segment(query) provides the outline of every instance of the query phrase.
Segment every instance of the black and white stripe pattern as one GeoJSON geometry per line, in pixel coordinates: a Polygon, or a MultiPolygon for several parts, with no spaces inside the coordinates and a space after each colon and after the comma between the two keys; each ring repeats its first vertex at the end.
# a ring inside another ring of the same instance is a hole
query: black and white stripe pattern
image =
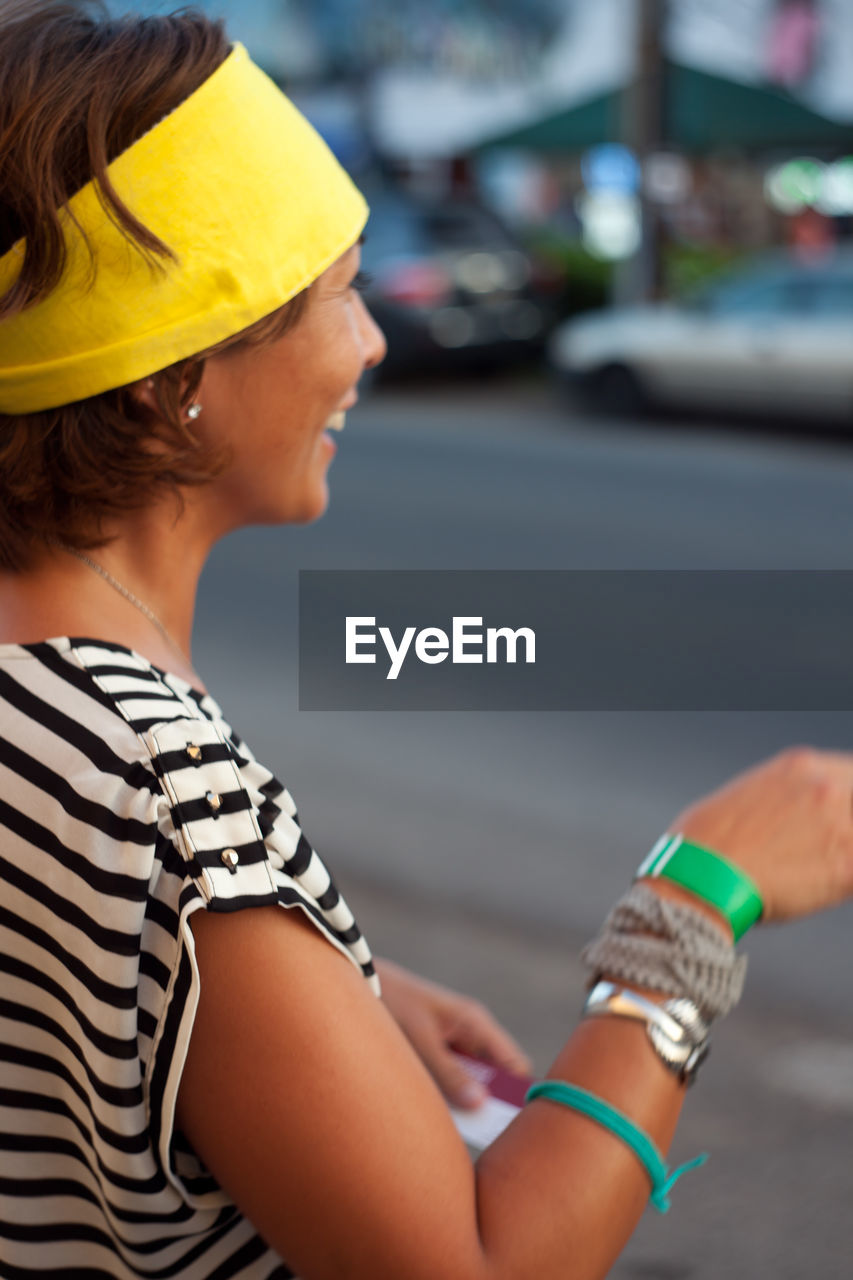
{"type": "Polygon", "coordinates": [[[126,649],[97,642],[58,640],[30,646],[0,645],[0,1276],[5,1280],[41,1275],[64,1280],[154,1278],[258,1280],[292,1275],[277,1255],[270,1251],[172,1130],[171,1117],[199,994],[188,920],[194,910],[229,911],[271,903],[300,907],[378,990],[368,947],[321,861],[303,835],[291,796],[232,733],[215,702],[126,649]]]}

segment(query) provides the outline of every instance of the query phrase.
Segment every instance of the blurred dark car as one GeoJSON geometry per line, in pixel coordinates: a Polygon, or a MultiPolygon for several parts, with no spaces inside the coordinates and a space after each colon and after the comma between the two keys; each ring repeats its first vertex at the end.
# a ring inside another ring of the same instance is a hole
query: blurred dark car
{"type": "Polygon", "coordinates": [[[558,327],[551,336],[548,353],[554,367],[606,409],[634,411],[651,404],[692,410],[741,412],[842,422],[853,428],[853,254],[845,250],[808,263],[777,253],[718,281],[684,303],[615,308],[587,314],[558,327]]]}
{"type": "Polygon", "coordinates": [[[536,295],[533,262],[497,217],[476,203],[453,199],[429,202],[400,191],[367,191],[371,209],[361,267],[373,277],[365,295],[368,306],[388,339],[388,356],[381,369],[382,377],[524,357],[543,347],[548,321],[547,303],[536,295]]]}

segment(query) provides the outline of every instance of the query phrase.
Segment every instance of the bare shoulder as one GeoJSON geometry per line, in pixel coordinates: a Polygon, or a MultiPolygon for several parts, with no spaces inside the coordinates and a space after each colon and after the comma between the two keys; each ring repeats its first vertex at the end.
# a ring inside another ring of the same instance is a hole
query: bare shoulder
{"type": "Polygon", "coordinates": [[[339,953],[299,911],[272,906],[222,915],[199,912],[191,918],[201,982],[200,1001],[178,1099],[178,1124],[203,1161],[263,1236],[297,1272],[317,1280],[405,1275],[412,1280],[444,1273],[448,1257],[455,1257],[459,1275],[478,1275],[473,1169],[438,1090],[381,1002],[352,963],[339,953]]]}

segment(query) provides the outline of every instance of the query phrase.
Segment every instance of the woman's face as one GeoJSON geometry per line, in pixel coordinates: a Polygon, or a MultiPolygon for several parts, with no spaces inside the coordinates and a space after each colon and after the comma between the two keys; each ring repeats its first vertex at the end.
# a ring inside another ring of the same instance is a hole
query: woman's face
{"type": "Polygon", "coordinates": [[[212,499],[209,509],[217,534],[250,523],[308,522],[322,515],[328,503],[327,470],[337,448],[325,426],[334,414],[356,403],[356,385],[364,369],[380,363],[386,351],[385,340],[352,283],[361,263],[358,243],[341,256],[315,281],[306,308],[295,328],[270,345],[237,349],[208,359],[196,399],[203,408],[195,429],[213,448],[225,443],[231,448],[231,464],[203,492],[212,499]]]}

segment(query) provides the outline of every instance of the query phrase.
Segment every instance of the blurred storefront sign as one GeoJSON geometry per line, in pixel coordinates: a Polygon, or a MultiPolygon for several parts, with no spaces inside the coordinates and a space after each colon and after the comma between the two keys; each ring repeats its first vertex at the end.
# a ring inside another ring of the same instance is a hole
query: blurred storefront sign
{"type": "Polygon", "coordinates": [[[373,131],[382,150],[390,156],[410,159],[471,150],[487,137],[541,118],[543,111],[590,99],[622,83],[630,72],[633,23],[632,18],[633,0],[595,0],[594,4],[574,0],[567,3],[559,29],[543,50],[532,73],[515,78],[475,79],[459,73],[442,61],[431,66],[411,65],[391,60],[376,66],[371,80],[373,131]]]}
{"type": "Polygon", "coordinates": [[[617,261],[631,258],[641,245],[642,231],[641,205],[637,196],[625,191],[600,189],[596,191],[583,193],[576,200],[576,210],[581,224],[583,244],[594,257],[610,261],[617,261]]]}
{"type": "Polygon", "coordinates": [[[601,144],[585,153],[581,161],[581,170],[585,186],[589,192],[606,191],[632,194],[638,190],[641,178],[640,165],[635,155],[628,147],[617,144],[601,144]]]}
{"type": "Polygon", "coordinates": [[[816,209],[819,213],[832,217],[853,216],[853,156],[847,156],[830,164],[812,157],[796,158],[774,167],[768,172],[765,182],[765,192],[768,200],[775,209],[784,214],[795,214],[807,209],[816,209]]]}
{"type": "Polygon", "coordinates": [[[642,207],[638,195],[642,182],[642,170],[639,160],[631,149],[619,144],[603,144],[590,149],[581,157],[581,172],[585,188],[574,204],[580,224],[583,244],[593,256],[608,261],[617,261],[629,258],[638,251],[642,238],[642,207]]]}
{"type": "Polygon", "coordinates": [[[826,167],[821,161],[811,158],[801,158],[788,161],[774,168],[768,173],[765,184],[766,195],[773,207],[784,214],[793,214],[816,204],[823,187],[823,177],[826,167]]]}
{"type": "Polygon", "coordinates": [[[769,82],[788,88],[799,103],[832,120],[850,123],[853,119],[853,7],[848,0],[677,0],[671,5],[667,43],[669,56],[680,63],[753,86],[769,82]]]}
{"type": "Polygon", "coordinates": [[[821,193],[816,206],[819,211],[829,216],[853,216],[853,157],[847,156],[828,165],[824,173],[821,193]]]}
{"type": "MultiPolygon", "coordinates": [[[[665,69],[662,90],[669,126],[665,144],[697,153],[724,145],[747,148],[844,146],[853,120],[853,3],[840,0],[660,0],[661,38],[665,69]]],[[[440,68],[429,71],[391,65],[379,69],[374,84],[374,117],[380,143],[393,155],[413,155],[506,145],[575,152],[623,138],[620,100],[634,73],[638,19],[646,0],[596,0],[595,4],[567,0],[564,27],[543,52],[535,78],[486,84],[469,84],[440,68]]]]}
{"type": "Polygon", "coordinates": [[[789,88],[796,88],[805,82],[813,70],[818,55],[822,13],[815,0],[777,0],[778,6],[771,25],[767,59],[767,70],[769,78],[775,82],[789,88]]]}

